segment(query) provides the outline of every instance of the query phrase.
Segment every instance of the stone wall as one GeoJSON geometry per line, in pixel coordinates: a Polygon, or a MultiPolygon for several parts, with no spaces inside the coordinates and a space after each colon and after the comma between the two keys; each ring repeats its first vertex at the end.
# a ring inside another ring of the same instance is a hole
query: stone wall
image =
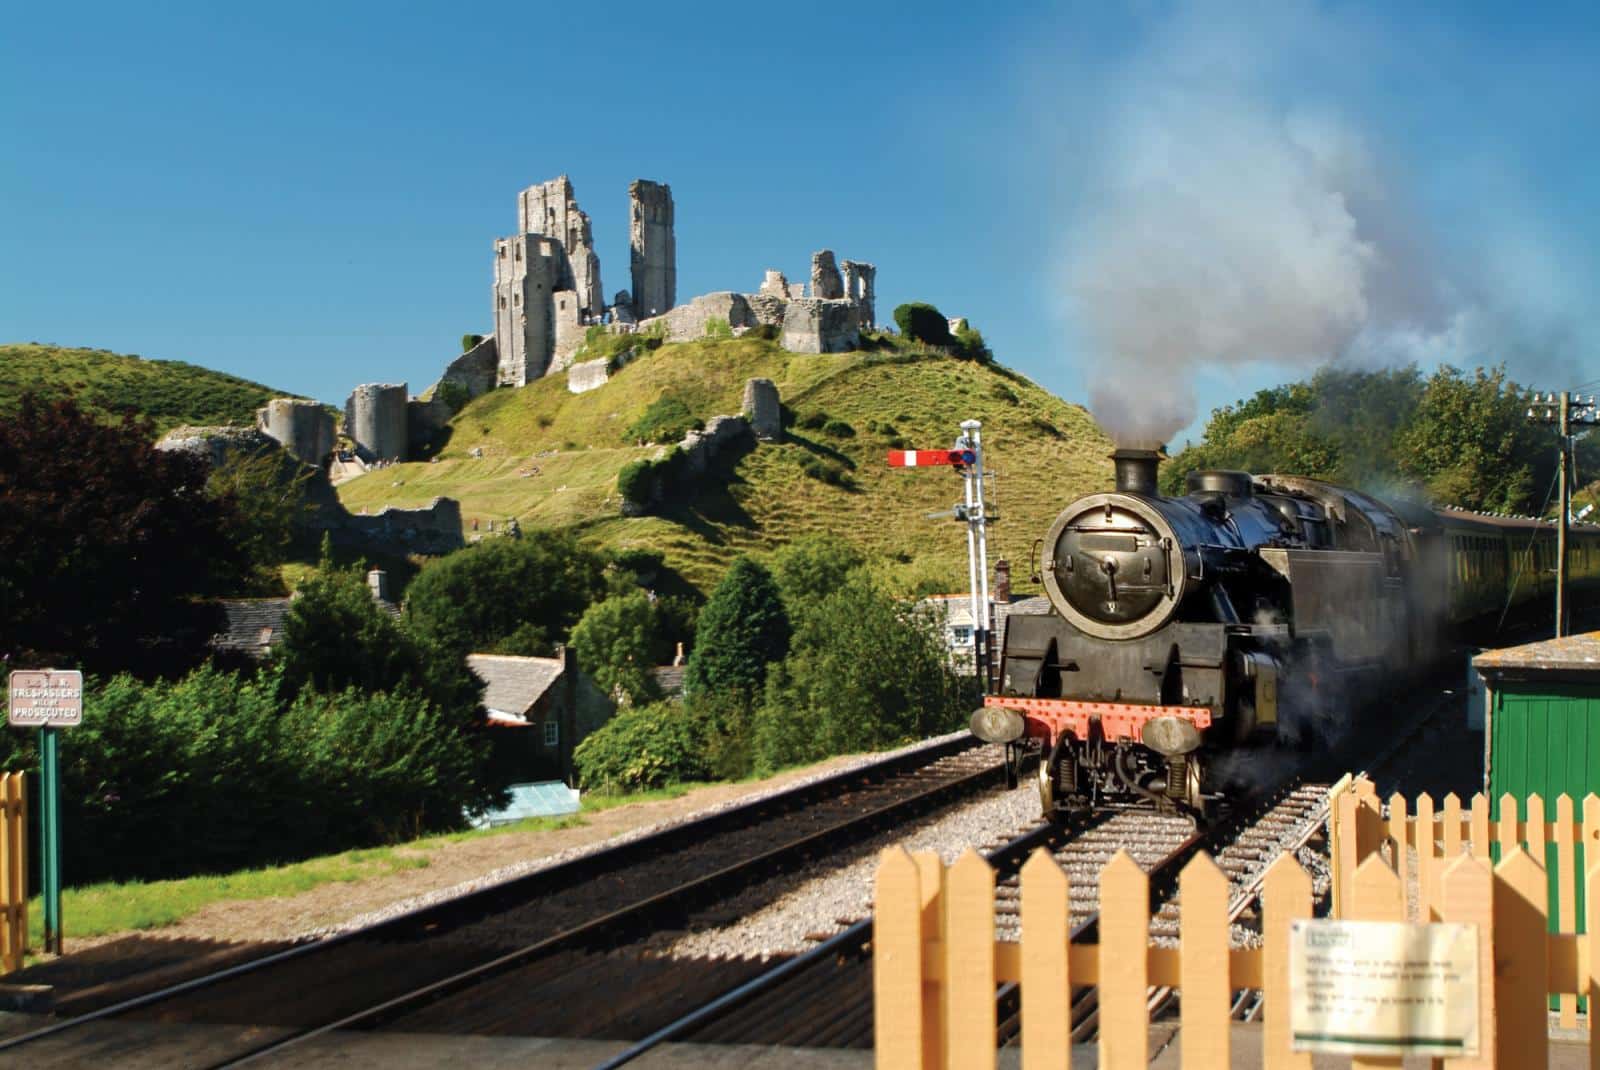
{"type": "Polygon", "coordinates": [[[690,341],[706,337],[706,327],[713,319],[725,321],[730,328],[744,328],[754,326],[758,321],[752,312],[748,295],[731,292],[716,292],[696,297],[688,304],[675,307],[666,314],[641,321],[637,329],[646,333],[659,324],[664,328],[666,341],[677,342],[690,341]]]}
{"type": "Polygon", "coordinates": [[[636,316],[640,319],[662,315],[676,305],[676,266],[674,206],[670,186],[641,179],[630,184],[630,260],[633,304],[636,316]]]}
{"type": "Polygon", "coordinates": [[[432,389],[432,396],[439,397],[441,385],[447,382],[455,384],[465,390],[468,399],[479,397],[496,386],[499,361],[498,356],[498,342],[491,335],[449,363],[438,381],[432,389]]]}
{"type": "Polygon", "coordinates": [[[759,293],[787,300],[790,294],[790,285],[782,272],[777,270],[767,269],[759,289],[759,293]]]}
{"type": "Polygon", "coordinates": [[[746,383],[742,405],[742,414],[758,440],[773,442],[781,441],[783,437],[782,411],[779,393],[774,381],[764,378],[750,378],[746,383]]]}
{"type": "Polygon", "coordinates": [[[258,428],[231,426],[180,426],[169,431],[154,445],[157,450],[186,452],[202,458],[214,468],[220,467],[232,457],[257,455],[279,450],[281,443],[258,428]]]}
{"type": "Polygon", "coordinates": [[[554,335],[550,360],[545,374],[553,374],[564,370],[570,365],[572,357],[582,345],[586,337],[587,326],[583,321],[584,315],[580,305],[581,299],[577,291],[559,291],[553,295],[552,316],[554,335]]]}
{"type": "Polygon", "coordinates": [[[594,247],[590,217],[579,209],[570,178],[563,176],[522,190],[518,198],[518,234],[535,234],[559,240],[568,260],[559,287],[576,291],[580,315],[597,315],[605,309],[604,289],[600,277],[600,263],[594,247]]]}
{"type": "Polygon", "coordinates": [[[843,282],[832,251],[822,250],[813,254],[811,268],[811,287],[810,296],[817,299],[834,300],[845,297],[843,282]]]}
{"type": "Polygon", "coordinates": [[[787,351],[799,353],[820,353],[843,352],[858,348],[860,337],[860,305],[850,300],[828,300],[807,298],[790,301],[786,309],[780,345],[787,351]]]}
{"type": "Polygon", "coordinates": [[[843,260],[841,265],[844,285],[844,297],[857,302],[861,306],[860,327],[871,328],[875,326],[875,265],[848,260],[843,260]]]}
{"type": "Polygon", "coordinates": [[[352,392],[345,405],[345,434],[354,442],[357,455],[364,461],[403,460],[407,454],[408,434],[407,386],[402,384],[360,384],[352,392]]]}
{"type": "Polygon", "coordinates": [[[766,293],[744,295],[752,320],[757,324],[778,327],[782,326],[789,299],[787,296],[781,297],[766,293]]]}
{"type": "Polygon", "coordinates": [[[257,428],[282,445],[284,449],[301,462],[312,465],[320,465],[332,451],[335,438],[335,418],[319,402],[292,398],[271,399],[265,407],[257,410],[257,428]]]}
{"type": "Polygon", "coordinates": [[[432,554],[448,553],[465,545],[459,504],[451,498],[435,498],[427,507],[408,509],[386,507],[375,514],[345,514],[341,521],[330,530],[331,537],[337,542],[393,551],[432,554]]]}

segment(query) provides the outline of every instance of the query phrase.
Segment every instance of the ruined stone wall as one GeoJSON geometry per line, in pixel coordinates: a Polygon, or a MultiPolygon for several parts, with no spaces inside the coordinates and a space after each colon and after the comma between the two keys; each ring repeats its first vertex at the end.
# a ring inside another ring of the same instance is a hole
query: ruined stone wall
{"type": "Polygon", "coordinates": [[[274,440],[299,461],[313,466],[320,465],[332,451],[335,437],[335,418],[319,402],[292,398],[271,399],[265,407],[257,410],[257,428],[274,440]]]}
{"type": "Polygon", "coordinates": [[[600,262],[594,247],[590,217],[579,208],[570,178],[563,176],[522,190],[518,198],[519,234],[535,234],[558,239],[568,259],[555,288],[576,290],[578,297],[578,307],[582,315],[598,315],[605,309],[605,297],[600,275],[600,262]]]}
{"type": "Polygon", "coordinates": [[[630,184],[630,260],[633,302],[636,315],[640,319],[661,315],[676,306],[676,258],[674,224],[674,207],[670,186],[640,179],[630,184]]]}
{"type": "Polygon", "coordinates": [[[559,291],[553,295],[552,319],[554,331],[551,357],[546,374],[552,374],[566,369],[570,365],[573,354],[583,345],[588,327],[583,322],[582,297],[575,291],[559,291]]]}
{"type": "Polygon", "coordinates": [[[772,380],[764,378],[752,378],[746,381],[742,404],[742,414],[758,440],[772,442],[781,441],[783,437],[781,401],[777,387],[772,380]]]}
{"type": "Polygon", "coordinates": [[[811,297],[819,299],[833,300],[845,297],[843,282],[833,252],[829,250],[822,250],[813,254],[811,268],[811,297]]]}
{"type": "Polygon", "coordinates": [[[764,292],[760,293],[743,295],[750,310],[751,317],[756,324],[778,327],[782,326],[789,299],[787,295],[778,296],[764,292]]]}
{"type": "Polygon", "coordinates": [[[690,341],[706,337],[708,323],[714,319],[727,322],[730,328],[743,328],[754,326],[758,321],[752,313],[748,295],[731,292],[717,292],[696,297],[688,304],[675,307],[664,315],[641,321],[637,329],[646,333],[658,324],[664,325],[666,340],[674,342],[690,341]]]}
{"type": "Polygon", "coordinates": [[[438,398],[441,384],[452,382],[464,390],[468,399],[479,397],[495,387],[499,362],[498,357],[498,342],[491,335],[449,363],[431,393],[438,398]]]}
{"type": "Polygon", "coordinates": [[[875,314],[875,265],[845,259],[841,264],[844,286],[844,297],[857,302],[861,306],[860,327],[871,328],[876,325],[875,314]]]}
{"type": "Polygon", "coordinates": [[[496,240],[494,291],[495,338],[498,361],[498,384],[519,387],[546,374],[554,354],[556,341],[554,294],[561,289],[566,253],[555,238],[533,234],[526,234],[496,240]]]}
{"type": "Polygon", "coordinates": [[[352,391],[345,405],[345,433],[354,442],[357,455],[364,461],[403,460],[407,454],[408,434],[408,398],[406,384],[360,384],[352,391]]]}
{"type": "Polygon", "coordinates": [[[464,545],[460,507],[453,498],[435,498],[427,507],[407,509],[386,507],[375,514],[346,514],[329,530],[334,541],[390,551],[435,554],[448,553],[464,545]]]}
{"type": "Polygon", "coordinates": [[[859,347],[861,306],[854,301],[805,298],[790,301],[786,308],[780,345],[787,351],[801,353],[845,352],[859,347]]]}
{"type": "Polygon", "coordinates": [[[777,270],[767,269],[759,289],[759,293],[787,300],[790,295],[790,285],[782,272],[777,270]]]}

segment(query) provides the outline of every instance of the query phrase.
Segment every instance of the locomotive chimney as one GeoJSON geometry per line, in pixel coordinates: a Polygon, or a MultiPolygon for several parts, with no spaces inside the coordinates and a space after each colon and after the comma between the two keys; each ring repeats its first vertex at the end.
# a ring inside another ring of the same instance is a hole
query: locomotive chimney
{"type": "Polygon", "coordinates": [[[1163,458],[1160,450],[1137,448],[1119,448],[1111,455],[1115,468],[1116,489],[1120,492],[1154,496],[1158,494],[1157,475],[1159,463],[1163,458]]]}

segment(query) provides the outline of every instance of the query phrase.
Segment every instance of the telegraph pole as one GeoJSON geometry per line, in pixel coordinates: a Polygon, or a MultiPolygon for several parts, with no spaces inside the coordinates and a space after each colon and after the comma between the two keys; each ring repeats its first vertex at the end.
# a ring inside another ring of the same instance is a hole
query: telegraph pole
{"type": "Polygon", "coordinates": [[[1573,424],[1592,425],[1600,422],[1597,412],[1595,397],[1591,395],[1586,398],[1564,391],[1557,394],[1533,395],[1534,404],[1527,411],[1527,417],[1534,422],[1558,425],[1559,437],[1557,552],[1555,607],[1555,634],[1558,638],[1567,634],[1567,616],[1566,589],[1568,576],[1567,549],[1570,519],[1572,431],[1573,424]]]}

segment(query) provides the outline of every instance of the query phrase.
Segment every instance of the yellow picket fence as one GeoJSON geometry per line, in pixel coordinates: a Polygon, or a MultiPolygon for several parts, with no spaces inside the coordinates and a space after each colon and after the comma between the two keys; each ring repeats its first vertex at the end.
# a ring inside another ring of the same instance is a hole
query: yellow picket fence
{"type": "Polygon", "coordinates": [[[27,835],[25,773],[0,773],[0,974],[22,968],[27,938],[27,835]]]}
{"type": "MultiPolygon", "coordinates": [[[[1333,865],[1333,912],[1341,918],[1355,873],[1366,858],[1379,851],[1397,871],[1407,892],[1408,920],[1437,921],[1440,874],[1451,860],[1464,853],[1485,861],[1504,860],[1513,849],[1522,849],[1546,871],[1546,917],[1555,917],[1557,933],[1574,937],[1593,897],[1586,895],[1585,869],[1600,863],[1600,799],[1591,793],[1582,800],[1580,821],[1573,800],[1564,793],[1555,799],[1554,820],[1548,821],[1545,801],[1538,795],[1529,796],[1519,818],[1519,801],[1510,794],[1501,796],[1498,819],[1492,818],[1490,801],[1481,794],[1474,795],[1465,808],[1455,794],[1447,795],[1438,807],[1427,794],[1412,803],[1397,793],[1389,798],[1386,816],[1372,782],[1362,778],[1337,784],[1330,808],[1330,846],[1333,865]]],[[[1577,996],[1569,992],[1559,997],[1560,1024],[1567,1029],[1576,1026],[1577,996]]]]}
{"type": "MultiPolygon", "coordinates": [[[[1238,988],[1264,991],[1263,1066],[1310,1070],[1312,1054],[1292,1050],[1289,991],[1290,922],[1313,916],[1312,881],[1291,855],[1282,856],[1268,869],[1263,892],[1263,940],[1260,948],[1231,948],[1228,879],[1207,855],[1196,856],[1180,875],[1181,916],[1178,948],[1150,945],[1147,875],[1120,851],[1099,874],[1099,944],[1072,944],[1069,935],[1069,877],[1046,851],[1038,850],[1022,869],[1020,943],[995,939],[994,871],[971,851],[947,869],[936,855],[891,848],[883,853],[877,874],[873,941],[876,1063],[880,1068],[993,1067],[996,1059],[996,988],[1001,983],[1020,984],[1022,1068],[1062,1070],[1070,1065],[1071,1000],[1074,986],[1098,986],[1098,1065],[1105,1070],[1144,1068],[1148,1060],[1148,996],[1153,985],[1180,989],[1180,1056],[1185,1069],[1231,1066],[1231,995],[1238,988]]],[[[1600,993],[1600,950],[1586,938],[1545,933],[1545,873],[1529,853],[1512,847],[1497,867],[1468,853],[1439,866],[1429,910],[1434,919],[1478,926],[1480,1055],[1441,1060],[1444,1066],[1467,1068],[1544,1066],[1547,1059],[1546,993],[1600,993]]],[[[1403,881],[1377,852],[1362,861],[1342,894],[1346,919],[1402,922],[1408,905],[1403,881]]],[[[1600,872],[1600,865],[1588,873],[1589,934],[1600,934],[1600,872]]],[[[1399,1060],[1356,1056],[1351,1066],[1399,1066],[1399,1060]]],[[[1600,1067],[1600,1047],[1591,1032],[1591,1067],[1600,1067]]]]}

